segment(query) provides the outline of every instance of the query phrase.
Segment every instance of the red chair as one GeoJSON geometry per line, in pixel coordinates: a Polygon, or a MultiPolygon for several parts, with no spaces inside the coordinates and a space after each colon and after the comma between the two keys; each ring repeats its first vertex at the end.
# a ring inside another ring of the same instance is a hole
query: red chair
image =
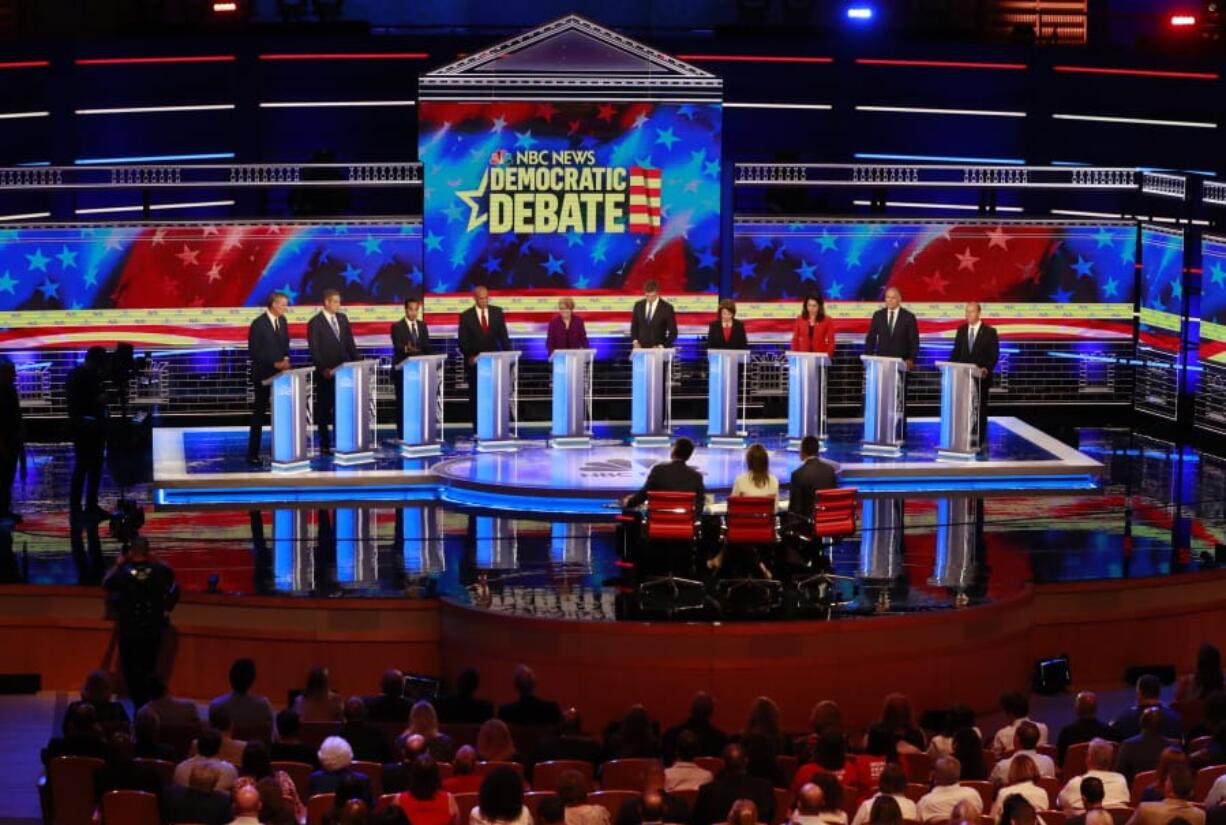
{"type": "Polygon", "coordinates": [[[500,761],[482,761],[475,764],[474,773],[479,776],[485,776],[491,773],[498,768],[502,767],[506,767],[510,768],[516,772],[522,781],[525,775],[524,767],[520,762],[500,761]]]}
{"type": "Polygon", "coordinates": [[[162,782],[163,786],[167,786],[173,784],[173,777],[176,765],[172,761],[137,757],[133,761],[135,765],[143,767],[156,774],[162,782]]]}
{"type": "Polygon", "coordinates": [[[473,808],[478,805],[479,793],[458,793],[453,795],[459,814],[459,820],[458,825],[469,825],[470,816],[473,808]]]}
{"type": "MultiPolygon", "coordinates": [[[[761,562],[758,552],[765,548],[773,549],[778,541],[776,513],[777,503],[775,497],[737,496],[728,498],[723,537],[726,559],[731,557],[735,548],[740,548],[752,555],[755,567],[761,562]]],[[[726,596],[743,589],[759,589],[769,597],[775,594],[781,594],[782,582],[771,578],[760,578],[749,575],[740,577],[724,579],[719,582],[726,596]]]]}
{"type": "Polygon", "coordinates": [[[1137,807],[1140,803],[1145,790],[1155,784],[1157,774],[1156,770],[1138,772],[1134,777],[1130,789],[1130,801],[1133,808],[1137,807]]]}
{"type": "MultiPolygon", "coordinates": [[[[825,547],[829,547],[856,533],[856,507],[859,488],[835,488],[817,491],[813,516],[811,538],[825,547]]],[[[797,587],[806,588],[815,585],[829,584],[835,577],[824,571],[796,581],[797,587]]],[[[923,779],[918,781],[929,781],[926,774],[923,779]]]]}
{"type": "Polygon", "coordinates": [[[651,771],[661,769],[660,760],[647,758],[610,759],[601,766],[600,777],[601,789],[607,791],[618,790],[639,793],[644,786],[647,774],[651,771]]]}
{"type": "Polygon", "coordinates": [[[1066,814],[1057,810],[1049,810],[1036,812],[1043,825],[1065,825],[1066,819],[1066,814]]]}
{"type": "Polygon", "coordinates": [[[616,822],[622,805],[631,800],[639,798],[640,793],[636,791],[622,790],[601,790],[588,795],[588,803],[600,805],[608,810],[612,820],[616,822]]]}
{"type": "Polygon", "coordinates": [[[1186,699],[1173,701],[1171,705],[1173,711],[1178,714],[1185,729],[1189,729],[1200,724],[1204,718],[1204,703],[1202,699],[1186,699]]]}
{"type": "Polygon", "coordinates": [[[382,795],[382,766],[379,762],[354,760],[351,764],[352,771],[366,775],[369,780],[373,797],[378,797],[382,795]]]}
{"type": "Polygon", "coordinates": [[[928,783],[908,782],[904,792],[906,797],[913,802],[918,802],[929,790],[928,783]]]}
{"type": "Polygon", "coordinates": [[[289,761],[272,761],[271,766],[274,771],[283,771],[291,778],[300,799],[306,799],[309,793],[310,777],[313,770],[312,766],[305,763],[289,761]]]}
{"type": "Polygon", "coordinates": [[[1049,801],[1048,808],[1055,808],[1058,795],[1063,787],[1061,782],[1057,779],[1053,777],[1041,777],[1037,783],[1042,788],[1047,792],[1049,801]]]}
{"type": "Polygon", "coordinates": [[[709,771],[714,775],[717,776],[724,770],[725,764],[722,757],[714,756],[700,756],[695,758],[695,764],[699,767],[709,771]]]}
{"type": "Polygon", "coordinates": [[[90,757],[64,756],[53,759],[49,766],[48,778],[50,789],[54,825],[91,825],[94,809],[94,776],[104,768],[103,760],[90,757]]]}
{"type": "Polygon", "coordinates": [[[548,791],[533,791],[525,793],[523,797],[524,804],[528,809],[532,816],[534,822],[539,821],[539,806],[542,800],[553,797],[557,798],[557,792],[550,790],[548,791]]]}
{"type": "Polygon", "coordinates": [[[1193,798],[1196,801],[1204,801],[1214,783],[1218,778],[1226,774],[1226,765],[1214,765],[1202,768],[1195,774],[1195,787],[1193,798]]]}
{"type": "Polygon", "coordinates": [[[389,808],[396,804],[398,796],[396,793],[381,794],[376,804],[376,812],[380,812],[389,808]]]}
{"type": "Polygon", "coordinates": [[[771,821],[771,825],[781,825],[789,819],[792,809],[794,801],[794,794],[790,789],[780,788],[774,788],[774,815],[771,821]]]}
{"type": "MultiPolygon", "coordinates": [[[[691,558],[698,543],[700,524],[695,496],[692,492],[648,491],[644,527],[646,544],[683,545],[687,547],[691,558]]],[[[670,562],[666,574],[646,579],[639,586],[639,592],[644,593],[655,587],[664,586],[675,597],[680,596],[680,585],[704,588],[703,583],[699,580],[676,577],[670,562]]]]}
{"type": "Polygon", "coordinates": [[[843,809],[849,818],[853,818],[858,809],[860,792],[858,788],[853,786],[842,785],[843,809]]]}
{"type": "Polygon", "coordinates": [[[553,760],[537,763],[533,768],[533,787],[541,791],[553,792],[557,790],[557,785],[561,774],[567,771],[576,771],[585,777],[587,791],[593,791],[595,786],[593,768],[590,762],[579,760],[553,760]]]}
{"type": "Polygon", "coordinates": [[[786,783],[789,787],[799,767],[799,759],[795,756],[781,754],[776,756],[776,764],[786,783]]]}
{"type": "Polygon", "coordinates": [[[312,795],[307,801],[307,825],[322,825],[324,816],[334,807],[335,794],[332,793],[312,795]]]}
{"type": "Polygon", "coordinates": [[[931,773],[931,760],[927,753],[900,752],[898,756],[900,765],[906,776],[908,783],[915,783],[926,784],[930,781],[931,773]]]}
{"type": "Polygon", "coordinates": [[[697,799],[698,789],[678,789],[680,790],[670,791],[669,794],[683,800],[691,812],[697,799]]]}
{"type": "Polygon", "coordinates": [[[995,787],[991,782],[978,780],[964,780],[959,783],[961,786],[970,788],[977,791],[980,794],[983,805],[982,810],[987,811],[991,811],[995,795],[995,787]]]}
{"type": "Polygon", "coordinates": [[[155,794],[143,791],[127,790],[117,790],[104,793],[101,803],[102,825],[159,825],[160,817],[158,799],[155,794]]]}

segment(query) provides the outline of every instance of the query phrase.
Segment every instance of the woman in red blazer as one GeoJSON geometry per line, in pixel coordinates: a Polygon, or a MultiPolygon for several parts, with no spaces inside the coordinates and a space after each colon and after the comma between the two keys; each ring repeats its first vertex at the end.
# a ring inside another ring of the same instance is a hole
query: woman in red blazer
{"type": "Polygon", "coordinates": [[[802,312],[795,322],[790,350],[800,352],[822,352],[833,358],[835,342],[834,323],[824,312],[824,301],[820,295],[810,295],[803,300],[802,312]]]}

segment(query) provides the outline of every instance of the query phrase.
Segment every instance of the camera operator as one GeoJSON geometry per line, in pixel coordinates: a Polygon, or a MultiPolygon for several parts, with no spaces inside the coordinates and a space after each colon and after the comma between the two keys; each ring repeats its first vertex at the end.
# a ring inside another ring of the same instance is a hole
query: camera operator
{"type": "Polygon", "coordinates": [[[135,535],[103,580],[103,585],[117,613],[117,638],[123,676],[134,707],[138,709],[147,702],[150,678],[155,674],[158,657],[168,622],[168,615],[177,602],[179,593],[172,568],[152,557],[147,539],[135,535]]]}
{"type": "Polygon", "coordinates": [[[74,449],[74,463],[70,487],[70,517],[75,521],[82,518],[100,521],[110,516],[98,504],[98,493],[103,465],[106,432],[107,402],[105,379],[107,355],[103,347],[95,346],[88,349],[83,363],[69,373],[65,387],[70,433],[74,449]]]}

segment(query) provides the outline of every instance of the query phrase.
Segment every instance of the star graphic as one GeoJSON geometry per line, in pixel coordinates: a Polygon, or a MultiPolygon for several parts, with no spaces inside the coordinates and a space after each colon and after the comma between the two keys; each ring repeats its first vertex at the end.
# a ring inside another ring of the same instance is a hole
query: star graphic
{"type": "Polygon", "coordinates": [[[638,129],[639,128],[648,121],[649,118],[645,112],[640,112],[637,116],[633,124],[632,123],[632,128],[638,129]]]}
{"type": "Polygon", "coordinates": [[[968,245],[963,253],[959,254],[955,253],[955,257],[959,260],[958,271],[966,269],[974,273],[974,265],[981,259],[972,255],[968,245]]]}
{"type": "Polygon", "coordinates": [[[154,233],[151,240],[151,245],[159,245],[165,242],[165,237],[167,230],[163,227],[159,227],[154,233]]]}
{"type": "Polygon", "coordinates": [[[1021,272],[1022,278],[1037,284],[1042,276],[1037,261],[1031,260],[1021,265],[1016,265],[1021,272]]]}
{"type": "Polygon", "coordinates": [[[1054,302],[1061,303],[1068,303],[1072,297],[1070,292],[1068,292],[1062,289],[1057,289],[1050,297],[1054,302]]]}
{"type": "Polygon", "coordinates": [[[488,170],[483,173],[477,189],[463,190],[457,190],[456,194],[470,209],[469,218],[466,231],[471,232],[478,227],[486,223],[489,214],[481,214],[481,206],[480,199],[485,193],[487,187],[489,174],[488,170]]]}
{"type": "Polygon", "coordinates": [[[1210,281],[1215,286],[1221,287],[1226,286],[1226,271],[1221,264],[1215,262],[1211,269],[1210,281]]]}
{"type": "Polygon", "coordinates": [[[441,251],[441,245],[442,237],[430,231],[424,239],[424,241],[427,251],[441,251]]]}
{"type": "Polygon", "coordinates": [[[568,121],[568,137],[577,134],[582,124],[581,120],[568,121]]]}
{"type": "Polygon", "coordinates": [[[202,232],[202,238],[210,235],[219,235],[219,231],[216,225],[210,224],[203,227],[202,232]]]}
{"type": "Polygon", "coordinates": [[[346,285],[356,284],[361,282],[361,269],[356,267],[351,264],[347,264],[345,269],[341,274],[345,281],[346,285]]]}
{"type": "Polygon", "coordinates": [[[948,280],[943,278],[939,271],[934,271],[933,276],[923,277],[922,279],[931,293],[935,295],[944,295],[946,286],[950,283],[948,280]]]}
{"type": "Polygon", "coordinates": [[[576,231],[570,231],[565,234],[568,249],[574,246],[583,246],[583,239],[581,234],[576,231]]]}
{"type": "Polygon", "coordinates": [[[720,165],[718,161],[709,161],[704,164],[703,171],[703,175],[709,175],[713,177],[718,177],[720,173],[720,165]]]}
{"type": "Polygon", "coordinates": [[[1182,284],[1180,280],[1176,279],[1171,281],[1171,295],[1173,300],[1182,300],[1182,284]]]}
{"type": "Polygon", "coordinates": [[[542,264],[549,275],[563,275],[563,269],[564,259],[556,259],[550,254],[547,261],[542,264]]]}
{"type": "Polygon", "coordinates": [[[198,258],[201,250],[196,250],[190,249],[187,245],[183,245],[182,251],[174,256],[179,259],[184,267],[191,265],[199,265],[198,258]]]}
{"type": "Polygon", "coordinates": [[[797,267],[794,271],[799,274],[802,281],[807,280],[816,280],[815,274],[817,267],[802,259],[801,266],[797,267]]]}
{"type": "Polygon", "coordinates": [[[738,274],[744,279],[754,278],[756,274],[756,266],[751,260],[743,260],[737,269],[738,274]]]}
{"type": "Polygon", "coordinates": [[[420,269],[415,264],[406,276],[411,284],[423,283],[423,275],[420,269]]]}
{"type": "Polygon", "coordinates": [[[718,257],[710,252],[708,251],[700,251],[698,254],[698,269],[711,268],[715,268],[718,262],[718,257]]]}
{"type": "Polygon", "coordinates": [[[686,117],[688,119],[692,120],[695,114],[695,110],[693,106],[689,104],[684,104],[678,108],[678,115],[686,117]]]}
{"type": "Polygon", "coordinates": [[[827,290],[828,296],[832,299],[842,299],[843,284],[836,280],[832,282],[827,290]]]}
{"type": "Polygon", "coordinates": [[[59,283],[53,281],[46,277],[42,284],[37,288],[43,295],[45,300],[49,300],[53,298],[58,298],[58,291],[59,283]]]}
{"type": "Polygon", "coordinates": [[[674,133],[672,127],[662,130],[656,129],[656,144],[664,144],[668,150],[671,150],[673,144],[680,140],[674,133]]]}
{"type": "Polygon", "coordinates": [[[853,266],[857,266],[861,265],[860,256],[861,252],[859,249],[852,247],[844,257],[845,268],[849,268],[853,266]]]}
{"type": "Polygon", "coordinates": [[[1072,267],[1077,273],[1079,277],[1088,277],[1092,275],[1092,271],[1093,263],[1085,260],[1082,256],[1078,255],[1078,262],[1072,265],[1072,267]]]}
{"type": "Polygon", "coordinates": [[[836,238],[823,228],[822,234],[817,239],[821,252],[832,251],[837,251],[837,242],[836,238]]]}
{"type": "Polygon", "coordinates": [[[447,293],[447,284],[440,279],[436,282],[435,286],[431,288],[431,291],[435,293],[447,293]]]}
{"type": "Polygon", "coordinates": [[[1120,253],[1121,262],[1126,263],[1135,263],[1135,254],[1136,252],[1134,243],[1125,242],[1120,253]]]}
{"type": "Polygon", "coordinates": [[[1113,238],[1110,232],[1105,227],[1099,229],[1099,231],[1092,236],[1096,242],[1096,249],[1104,246],[1111,247],[1113,238]]]}
{"type": "Polygon", "coordinates": [[[38,248],[32,255],[28,254],[24,255],[28,261],[28,270],[31,271],[37,270],[46,273],[46,267],[50,259],[41,253],[41,248],[38,248]]]}
{"type": "Polygon", "coordinates": [[[69,250],[64,244],[61,252],[54,256],[60,261],[62,269],[76,268],[76,259],[78,252],[69,250]]]}
{"type": "Polygon", "coordinates": [[[604,104],[599,106],[597,117],[597,119],[606,122],[610,122],[616,114],[616,110],[614,106],[610,104],[604,104]]]}
{"type": "Polygon", "coordinates": [[[586,289],[589,285],[589,280],[586,276],[582,276],[574,281],[576,289],[586,289]]]}
{"type": "Polygon", "coordinates": [[[998,246],[1003,250],[1007,251],[1007,246],[1008,236],[1000,226],[986,232],[989,239],[988,250],[998,246]]]}
{"type": "Polygon", "coordinates": [[[373,237],[372,235],[368,234],[365,240],[359,243],[364,248],[366,256],[374,253],[382,253],[381,246],[381,240],[373,237]]]}
{"type": "Polygon", "coordinates": [[[278,291],[286,295],[290,304],[294,303],[298,293],[292,289],[287,281],[278,291]]]}
{"type": "Polygon", "coordinates": [[[460,247],[458,246],[454,248],[449,260],[454,269],[463,266],[465,262],[465,251],[460,247]]]}
{"type": "Polygon", "coordinates": [[[97,285],[97,266],[92,264],[87,272],[83,277],[83,282],[86,287],[93,287],[97,285]]]}
{"type": "Polygon", "coordinates": [[[483,265],[483,267],[487,273],[491,273],[501,271],[501,264],[500,259],[492,255],[487,257],[483,265]]]}
{"type": "Polygon", "coordinates": [[[646,169],[654,169],[655,167],[652,162],[650,154],[648,156],[642,157],[636,159],[636,165],[637,165],[646,169]]]}
{"type": "Polygon", "coordinates": [[[698,190],[699,182],[697,179],[692,179],[687,182],[683,188],[683,191],[688,192],[695,192],[698,190]]]}
{"type": "Polygon", "coordinates": [[[106,252],[117,250],[122,248],[122,242],[123,238],[122,233],[118,230],[112,230],[109,234],[104,244],[104,248],[106,252]]]}
{"type": "Polygon", "coordinates": [[[499,133],[506,127],[507,123],[506,119],[501,115],[500,115],[492,120],[493,125],[490,131],[492,133],[499,133]]]}
{"type": "Polygon", "coordinates": [[[550,123],[552,119],[559,111],[548,102],[537,106],[536,111],[536,116],[550,123]]]}
{"type": "Polygon", "coordinates": [[[18,284],[17,280],[12,278],[10,271],[6,270],[0,278],[0,292],[7,292],[12,295],[15,294],[14,286],[18,284]]]}
{"type": "Polygon", "coordinates": [[[591,255],[591,261],[594,263],[606,263],[606,256],[602,238],[597,244],[591,255]]]}
{"type": "Polygon", "coordinates": [[[1102,291],[1105,297],[1116,297],[1118,292],[1118,282],[1112,277],[1108,277],[1107,281],[1103,284],[1102,291]]]}
{"type": "Polygon", "coordinates": [[[522,133],[516,133],[515,147],[529,150],[539,141],[533,137],[530,129],[522,133]]]}

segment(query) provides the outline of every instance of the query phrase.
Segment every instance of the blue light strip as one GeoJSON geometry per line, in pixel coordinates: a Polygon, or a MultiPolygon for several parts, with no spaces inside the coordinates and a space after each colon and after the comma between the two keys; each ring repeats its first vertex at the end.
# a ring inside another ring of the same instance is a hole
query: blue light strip
{"type": "Polygon", "coordinates": [[[621,512],[619,508],[607,506],[615,502],[616,498],[558,498],[529,493],[522,494],[495,493],[470,489],[450,487],[443,490],[440,497],[443,501],[455,504],[495,510],[515,511],[567,515],[601,515],[612,518],[621,512]]]}
{"type": "Polygon", "coordinates": [[[262,504],[270,506],[282,503],[375,502],[410,502],[435,501],[438,497],[438,487],[426,485],[404,486],[405,485],[381,487],[243,487],[221,488],[161,488],[154,491],[154,503],[158,506],[227,504],[262,504]]]}
{"type": "Polygon", "coordinates": [[[991,158],[959,156],[916,155],[906,154],[869,153],[854,153],[855,159],[870,160],[925,161],[948,163],[976,163],[996,165],[1025,165],[1026,161],[1022,159],[1006,158],[991,158]]]}
{"type": "Polygon", "coordinates": [[[973,479],[950,477],[910,477],[895,479],[877,479],[850,477],[839,479],[864,492],[927,493],[944,493],[986,491],[1042,491],[1099,490],[1099,482],[1095,476],[1082,474],[1063,476],[997,476],[980,479],[973,479]]]}
{"type": "Polygon", "coordinates": [[[83,158],[74,160],[74,165],[100,165],[136,163],[182,161],[215,160],[231,160],[235,158],[235,152],[219,152],[216,153],[180,154],[141,156],[123,156],[117,157],[83,158]]]}
{"type": "Polygon", "coordinates": [[[1047,351],[1047,356],[1089,362],[1129,365],[1163,369],[1180,369],[1197,372],[1202,371],[1203,367],[1190,365],[1181,367],[1180,365],[1166,362],[1098,355],[1094,355],[1054,351],[1047,351]]]}

